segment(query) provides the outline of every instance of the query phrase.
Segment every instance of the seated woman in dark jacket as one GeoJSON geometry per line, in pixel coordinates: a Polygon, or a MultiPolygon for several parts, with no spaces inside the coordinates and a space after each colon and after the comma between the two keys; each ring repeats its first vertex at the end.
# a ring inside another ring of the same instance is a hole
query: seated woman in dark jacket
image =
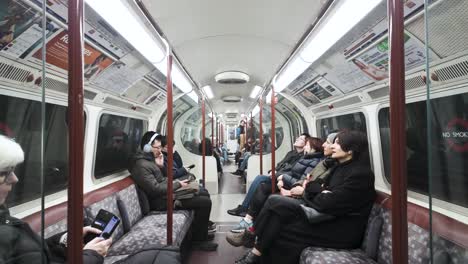
{"type": "MultiPolygon", "coordinates": [[[[19,181],[14,171],[15,167],[24,161],[24,154],[20,145],[12,140],[0,135],[0,263],[33,264],[46,263],[65,263],[65,250],[66,252],[65,244],[58,241],[66,241],[66,234],[60,234],[46,240],[46,247],[41,251],[41,238],[30,228],[28,224],[17,218],[10,216],[9,212],[5,204],[6,199],[13,186],[19,181]],[[55,248],[53,252],[49,250],[49,247],[55,248]],[[42,252],[45,258],[42,262],[42,252]]],[[[84,246],[83,259],[83,264],[98,264],[103,263],[104,258],[111,243],[111,239],[104,240],[103,238],[97,237],[84,246]]],[[[100,233],[98,229],[89,227],[85,227],[83,233],[86,234],[87,232],[100,233]]]]}
{"type": "MultiPolygon", "coordinates": [[[[323,147],[324,143],[321,139],[313,137],[308,137],[304,146],[304,154],[301,159],[298,160],[290,170],[286,171],[278,177],[279,187],[283,187],[283,185],[287,185],[288,187],[292,187],[294,183],[306,177],[321,161],[324,157],[323,152],[323,147]],[[285,180],[287,184],[284,184],[285,180]]],[[[231,230],[234,233],[240,233],[253,225],[253,221],[260,211],[269,195],[271,195],[271,183],[261,183],[257,189],[256,189],[246,215],[240,222],[239,225],[231,230]]],[[[227,236],[228,242],[231,238],[230,235],[227,236]]]]}
{"type": "Polygon", "coordinates": [[[243,264],[259,263],[261,258],[264,263],[278,263],[285,264],[298,262],[301,251],[309,246],[336,248],[356,248],[361,244],[370,211],[375,197],[374,176],[369,163],[367,136],[361,132],[350,131],[339,133],[335,142],[332,146],[332,157],[337,160],[338,164],[330,175],[324,179],[320,179],[307,183],[303,197],[305,199],[297,199],[276,195],[270,196],[258,216],[252,229],[244,232],[242,239],[244,244],[251,244],[257,235],[257,240],[253,249],[235,263],[243,264]],[[308,220],[302,208],[301,203],[318,211],[333,216],[329,220],[312,224],[308,220]]]}

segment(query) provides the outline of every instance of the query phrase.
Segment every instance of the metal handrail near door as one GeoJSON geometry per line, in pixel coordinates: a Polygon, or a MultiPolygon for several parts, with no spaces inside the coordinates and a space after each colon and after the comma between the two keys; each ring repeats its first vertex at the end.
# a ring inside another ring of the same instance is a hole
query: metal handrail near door
{"type": "Polygon", "coordinates": [[[84,43],[83,30],[84,0],[70,0],[68,3],[68,54],[69,58],[68,69],[68,113],[69,121],[68,132],[69,152],[68,197],[67,232],[68,230],[67,255],[68,263],[75,264],[81,264],[83,258],[82,254],[83,248],[83,178],[84,156],[84,117],[83,74],[83,59],[84,43]]]}
{"type": "MultiPolygon", "coordinates": [[[[173,190],[173,130],[173,92],[172,75],[172,61],[173,57],[169,52],[167,60],[167,112],[167,127],[166,125],[167,133],[167,190],[173,190]]],[[[167,191],[167,244],[172,246],[173,240],[172,233],[173,225],[173,191],[167,191]]]]}
{"type": "Polygon", "coordinates": [[[391,153],[391,170],[392,214],[392,255],[394,263],[404,264],[408,263],[408,237],[407,214],[407,185],[406,152],[406,135],[405,122],[406,118],[405,109],[405,76],[404,31],[404,6],[403,2],[399,0],[388,0],[388,20],[390,52],[389,71],[390,93],[390,139],[392,148],[391,153]]]}
{"type": "Polygon", "coordinates": [[[206,132],[205,127],[206,129],[205,121],[206,123],[205,116],[205,100],[206,99],[202,98],[202,109],[201,107],[202,115],[202,154],[202,184],[205,189],[205,173],[206,169],[205,165],[206,149],[206,132]]]}
{"type": "Polygon", "coordinates": [[[275,149],[276,151],[275,142],[275,96],[274,87],[272,84],[271,97],[271,147],[271,181],[272,193],[275,193],[276,178],[275,173],[276,175],[275,166],[275,149]]]}
{"type": "Polygon", "coordinates": [[[259,126],[260,126],[259,130],[260,144],[259,142],[260,150],[260,154],[259,152],[260,158],[260,175],[263,175],[263,102],[261,98],[260,97],[259,105],[260,103],[259,109],[260,107],[259,116],[259,126]]]}

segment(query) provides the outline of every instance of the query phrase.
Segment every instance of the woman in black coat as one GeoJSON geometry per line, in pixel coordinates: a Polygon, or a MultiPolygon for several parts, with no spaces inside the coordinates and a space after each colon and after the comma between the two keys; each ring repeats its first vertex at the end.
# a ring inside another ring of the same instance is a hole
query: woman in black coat
{"type": "MultiPolygon", "coordinates": [[[[5,203],[7,197],[13,186],[19,181],[14,171],[16,166],[24,161],[24,156],[23,150],[19,144],[10,139],[0,135],[0,263],[32,264],[66,263],[66,253],[65,243],[59,241],[66,241],[66,234],[62,233],[47,239],[45,247],[41,247],[41,238],[31,229],[27,223],[10,215],[5,203]]],[[[97,237],[85,245],[83,252],[83,264],[101,264],[112,241],[108,239],[97,237]]],[[[99,233],[102,231],[89,227],[84,227],[84,234],[88,232],[99,233]]]]}
{"type": "Polygon", "coordinates": [[[303,199],[295,199],[276,195],[270,196],[257,218],[252,231],[246,230],[243,237],[244,244],[250,244],[257,235],[257,240],[253,249],[235,263],[245,264],[260,263],[261,258],[266,263],[297,263],[302,250],[309,246],[336,248],[357,248],[361,244],[370,211],[375,198],[374,177],[369,165],[367,136],[360,132],[350,131],[340,133],[332,146],[333,156],[338,162],[332,173],[325,179],[321,179],[307,183],[303,199]],[[310,224],[300,204],[305,205],[325,214],[331,215],[332,219],[317,223],[310,224]]]}

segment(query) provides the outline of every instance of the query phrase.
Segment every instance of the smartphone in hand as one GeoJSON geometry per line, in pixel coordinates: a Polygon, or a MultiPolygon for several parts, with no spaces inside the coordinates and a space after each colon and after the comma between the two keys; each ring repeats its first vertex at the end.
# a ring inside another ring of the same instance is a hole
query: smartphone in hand
{"type": "Polygon", "coordinates": [[[103,209],[101,209],[98,213],[91,226],[91,227],[96,228],[102,231],[102,233],[100,234],[91,233],[87,233],[84,238],[84,243],[86,244],[95,238],[99,236],[105,238],[103,239],[108,239],[112,234],[120,223],[120,219],[116,216],[110,212],[107,211],[103,209]]]}

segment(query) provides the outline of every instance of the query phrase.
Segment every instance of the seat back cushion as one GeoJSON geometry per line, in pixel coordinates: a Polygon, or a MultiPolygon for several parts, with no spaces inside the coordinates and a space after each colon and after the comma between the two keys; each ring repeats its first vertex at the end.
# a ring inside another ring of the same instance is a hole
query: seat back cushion
{"type": "MultiPolygon", "coordinates": [[[[429,263],[429,235],[428,231],[412,223],[408,223],[408,263],[417,264],[422,264],[429,263]]],[[[392,235],[391,214],[388,209],[383,209],[382,215],[383,221],[382,230],[379,241],[377,259],[377,263],[388,264],[392,264],[392,235]]]]}
{"type": "MultiPolygon", "coordinates": [[[[118,208],[116,195],[111,195],[102,200],[92,204],[87,207],[86,208],[87,213],[90,218],[94,220],[98,213],[100,209],[103,209],[108,211],[112,213],[118,217],[119,219],[123,219],[118,208]]],[[[121,223],[116,229],[113,234],[112,237],[114,241],[118,240],[124,233],[123,225],[121,223]]]]}
{"type": "Polygon", "coordinates": [[[122,217],[123,226],[126,232],[138,221],[142,218],[142,211],[139,200],[135,184],[130,186],[118,192],[117,196],[119,207],[122,217]]]}
{"type": "Polygon", "coordinates": [[[371,220],[368,227],[369,231],[366,235],[367,235],[367,244],[364,251],[368,257],[374,260],[376,260],[378,249],[379,241],[383,223],[383,219],[381,216],[377,216],[371,220]]]}

